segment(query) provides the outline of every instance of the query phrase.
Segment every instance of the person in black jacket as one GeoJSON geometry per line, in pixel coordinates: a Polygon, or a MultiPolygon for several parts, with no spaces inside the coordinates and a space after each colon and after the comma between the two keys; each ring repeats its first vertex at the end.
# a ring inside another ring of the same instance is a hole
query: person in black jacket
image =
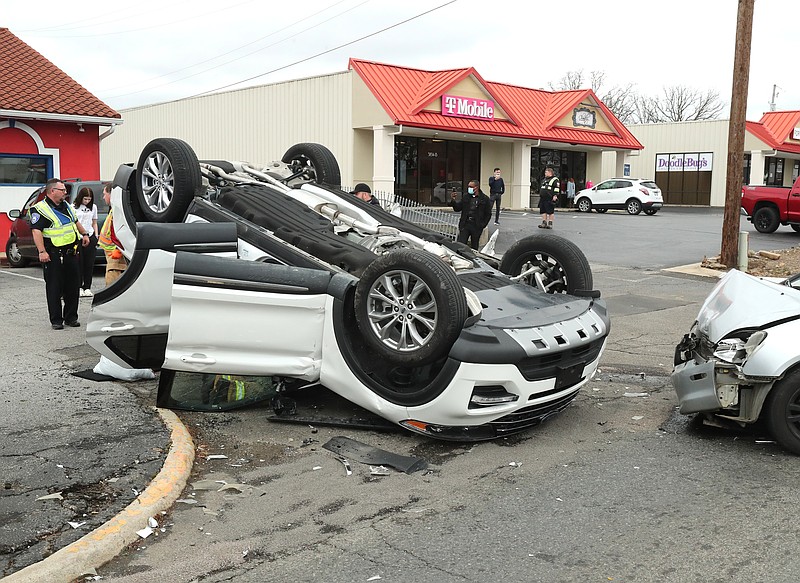
{"type": "Polygon", "coordinates": [[[354,194],[358,198],[370,204],[380,206],[380,203],[376,197],[372,194],[369,186],[363,183],[358,183],[350,194],[354,194]]]}
{"type": "Polygon", "coordinates": [[[505,190],[504,182],[501,176],[501,171],[499,167],[494,168],[494,174],[489,179],[490,199],[495,205],[495,225],[499,225],[499,216],[501,208],[501,200],[505,190]]]}
{"type": "Polygon", "coordinates": [[[461,202],[456,201],[456,192],[452,193],[451,207],[456,211],[460,211],[458,242],[465,243],[469,240],[472,248],[477,250],[481,234],[488,224],[491,217],[491,201],[487,195],[481,191],[477,180],[470,180],[467,192],[463,194],[461,202]]]}

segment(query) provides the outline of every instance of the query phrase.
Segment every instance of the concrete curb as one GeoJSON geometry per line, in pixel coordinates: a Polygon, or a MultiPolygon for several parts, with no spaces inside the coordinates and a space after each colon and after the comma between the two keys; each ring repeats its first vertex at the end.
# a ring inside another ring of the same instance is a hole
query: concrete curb
{"type": "Polygon", "coordinates": [[[120,513],[93,531],[41,561],[3,578],[3,583],[68,583],[112,560],[128,545],[141,538],[135,532],[148,526],[148,518],[169,509],[181,494],[188,480],[194,460],[194,444],[188,431],[177,416],[172,411],[156,408],[162,420],[171,431],[171,446],[161,470],[142,493],[120,513]]]}
{"type": "Polygon", "coordinates": [[[701,263],[692,264],[662,269],[662,271],[692,275],[701,277],[714,278],[718,279],[724,276],[728,272],[714,269],[704,268],[701,263]]]}

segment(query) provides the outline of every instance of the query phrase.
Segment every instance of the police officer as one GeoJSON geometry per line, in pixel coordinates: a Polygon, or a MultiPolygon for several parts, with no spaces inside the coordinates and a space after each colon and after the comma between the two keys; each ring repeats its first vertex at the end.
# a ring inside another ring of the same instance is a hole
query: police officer
{"type": "Polygon", "coordinates": [[[64,328],[64,324],[71,327],[79,327],[78,312],[80,281],[79,265],[77,257],[78,245],[88,246],[90,237],[78,220],[71,205],[66,200],[66,188],[60,179],[49,179],[45,186],[45,198],[31,208],[30,215],[32,234],[38,253],[38,258],[43,268],[49,317],[53,329],[60,330],[64,328]]]}
{"type": "Polygon", "coordinates": [[[548,165],[545,171],[545,176],[540,185],[540,197],[539,208],[542,215],[542,222],[538,228],[553,229],[553,224],[555,207],[555,203],[558,199],[560,191],[560,185],[559,180],[554,174],[554,169],[548,165]]]}
{"type": "Polygon", "coordinates": [[[463,194],[460,202],[456,200],[456,192],[452,193],[451,207],[456,211],[461,211],[459,226],[458,242],[465,243],[469,240],[473,249],[478,249],[480,236],[488,224],[491,217],[491,201],[487,195],[481,191],[477,179],[469,182],[467,192],[463,194]]]}

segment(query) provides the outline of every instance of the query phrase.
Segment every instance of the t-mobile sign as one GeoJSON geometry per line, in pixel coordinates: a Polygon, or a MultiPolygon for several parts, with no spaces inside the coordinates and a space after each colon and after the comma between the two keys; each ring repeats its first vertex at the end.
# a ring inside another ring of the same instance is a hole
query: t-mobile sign
{"type": "Polygon", "coordinates": [[[487,100],[463,97],[446,94],[442,96],[442,114],[447,116],[485,120],[494,120],[494,102],[487,100]]]}

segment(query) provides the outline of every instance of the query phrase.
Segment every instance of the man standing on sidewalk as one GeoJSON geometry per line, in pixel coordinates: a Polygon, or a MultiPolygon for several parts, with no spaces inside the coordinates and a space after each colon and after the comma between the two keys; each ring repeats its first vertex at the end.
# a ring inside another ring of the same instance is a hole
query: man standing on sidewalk
{"type": "Polygon", "coordinates": [[[548,166],[545,171],[545,175],[540,187],[540,199],[539,206],[542,217],[542,223],[538,228],[552,229],[553,227],[555,204],[558,199],[560,191],[559,184],[559,180],[554,174],[554,169],[548,166]]]}
{"type": "Polygon", "coordinates": [[[505,190],[503,178],[501,176],[501,172],[499,167],[495,167],[493,176],[490,177],[488,182],[490,191],[490,200],[495,204],[495,225],[499,225],[499,216],[501,208],[501,198],[505,190]]]}
{"type": "Polygon", "coordinates": [[[78,319],[79,290],[81,285],[77,250],[79,245],[88,246],[89,236],[79,221],[72,207],[66,200],[66,189],[62,181],[54,178],[47,181],[44,192],[46,197],[31,208],[30,215],[32,234],[38,253],[38,259],[43,268],[49,317],[52,329],[61,330],[66,325],[72,327],[80,326],[78,319]]]}

